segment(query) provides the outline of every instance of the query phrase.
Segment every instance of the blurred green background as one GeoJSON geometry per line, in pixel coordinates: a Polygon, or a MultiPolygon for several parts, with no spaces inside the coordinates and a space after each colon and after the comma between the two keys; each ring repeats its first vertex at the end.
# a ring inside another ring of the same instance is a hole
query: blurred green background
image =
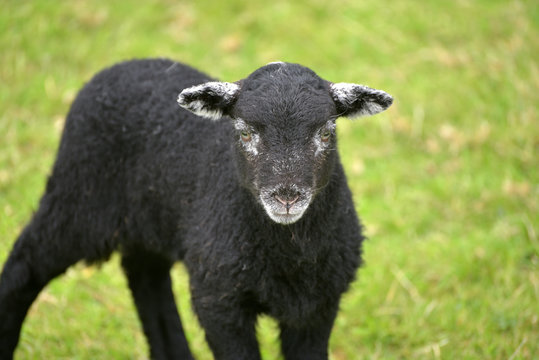
{"type": "MultiPolygon", "coordinates": [[[[330,81],[363,83],[390,92],[397,101],[386,113],[370,118],[338,121],[341,153],[357,205],[370,239],[365,245],[365,265],[344,300],[331,339],[331,359],[530,359],[539,357],[539,111],[539,2],[534,0],[376,1],[208,1],[47,1],[3,0],[0,13],[0,261],[2,265],[16,237],[35,210],[54,159],[65,115],[78,89],[98,70],[121,60],[144,57],[168,57],[185,62],[226,81],[236,81],[267,62],[278,60],[302,63],[330,81]]],[[[29,312],[16,356],[20,359],[146,359],[147,347],[116,256],[111,261],[100,267],[76,266],[45,289],[29,312]]],[[[193,351],[199,359],[211,359],[203,335],[191,311],[185,271],[180,263],[174,270],[176,296],[193,351]]],[[[264,359],[279,359],[276,323],[264,317],[258,328],[264,359]]]]}

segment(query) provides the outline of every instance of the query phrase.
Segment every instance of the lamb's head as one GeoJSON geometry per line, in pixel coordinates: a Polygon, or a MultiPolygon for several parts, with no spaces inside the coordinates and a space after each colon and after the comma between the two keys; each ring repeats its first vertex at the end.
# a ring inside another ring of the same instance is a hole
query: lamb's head
{"type": "Polygon", "coordinates": [[[234,138],[237,162],[242,184],[251,191],[271,219],[280,224],[292,224],[301,218],[317,194],[328,184],[335,164],[338,160],[336,149],[336,119],[340,116],[356,117],[375,114],[389,108],[393,98],[385,92],[360,85],[345,83],[331,83],[320,78],[312,70],[296,64],[282,63],[270,63],[254,72],[246,78],[235,83],[209,82],[183,90],[178,97],[179,104],[199,116],[221,121],[231,121],[235,129],[234,138]]]}

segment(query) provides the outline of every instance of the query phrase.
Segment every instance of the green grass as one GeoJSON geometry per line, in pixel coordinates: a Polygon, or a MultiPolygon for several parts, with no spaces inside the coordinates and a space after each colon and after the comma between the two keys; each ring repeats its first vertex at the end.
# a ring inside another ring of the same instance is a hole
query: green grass
{"type": "MultiPolygon", "coordinates": [[[[331,340],[331,359],[532,359],[539,355],[539,63],[539,4],[535,1],[470,0],[417,2],[403,1],[272,1],[265,4],[252,1],[74,1],[66,2],[5,0],[0,15],[0,263],[4,262],[16,237],[35,209],[54,158],[65,114],[78,89],[99,69],[121,60],[143,57],[170,57],[188,63],[224,80],[235,81],[268,61],[281,60],[306,64],[328,80],[364,83],[390,92],[397,101],[387,113],[353,122],[339,119],[340,150],[360,213],[370,238],[365,245],[365,265],[343,301],[331,340]]],[[[77,266],[46,288],[29,312],[16,356],[20,359],[45,359],[146,358],[147,348],[117,257],[100,268],[77,266]]],[[[191,310],[185,270],[179,264],[174,270],[175,291],[191,346],[199,359],[211,359],[203,335],[191,310]]],[[[258,329],[265,359],[279,359],[276,324],[264,317],[258,329]]]]}

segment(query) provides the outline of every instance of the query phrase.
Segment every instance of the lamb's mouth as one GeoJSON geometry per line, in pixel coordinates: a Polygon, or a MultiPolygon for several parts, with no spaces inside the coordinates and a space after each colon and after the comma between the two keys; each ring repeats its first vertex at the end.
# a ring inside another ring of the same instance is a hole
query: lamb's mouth
{"type": "Polygon", "coordinates": [[[274,221],[280,224],[288,225],[297,222],[303,215],[307,209],[311,201],[312,196],[309,191],[296,191],[292,194],[286,195],[281,195],[283,192],[267,190],[261,192],[260,197],[261,202],[268,216],[274,221]]]}
{"type": "Polygon", "coordinates": [[[274,221],[280,224],[287,225],[292,224],[296,222],[302,217],[303,213],[299,214],[283,214],[267,212],[269,217],[274,221]]]}

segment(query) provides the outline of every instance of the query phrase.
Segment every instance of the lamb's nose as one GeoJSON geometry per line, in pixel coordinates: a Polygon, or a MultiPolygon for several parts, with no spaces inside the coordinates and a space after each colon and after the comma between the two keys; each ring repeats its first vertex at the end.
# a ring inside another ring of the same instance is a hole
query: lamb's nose
{"type": "Polygon", "coordinates": [[[286,207],[288,211],[294,203],[298,202],[297,201],[300,197],[300,193],[296,191],[281,191],[275,194],[274,193],[274,198],[286,207]]]}

